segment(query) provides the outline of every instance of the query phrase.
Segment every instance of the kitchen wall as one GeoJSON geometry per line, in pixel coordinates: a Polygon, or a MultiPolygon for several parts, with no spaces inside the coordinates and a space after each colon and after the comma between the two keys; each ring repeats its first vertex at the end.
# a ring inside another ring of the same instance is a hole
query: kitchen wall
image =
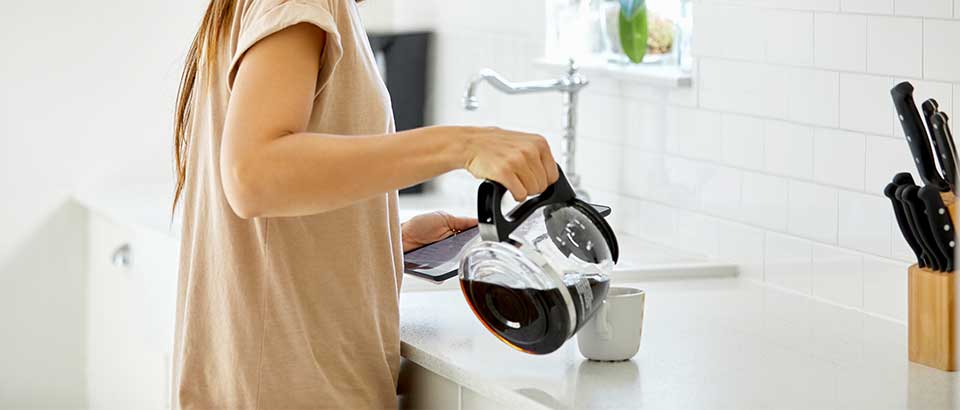
{"type": "MultiPolygon", "coordinates": [[[[742,276],[900,321],[906,318],[906,268],[913,256],[901,237],[881,189],[897,171],[914,170],[887,91],[898,81],[912,80],[919,98],[936,97],[945,111],[960,116],[960,58],[951,42],[960,37],[960,0],[743,0],[739,1],[701,0],[695,2],[695,69],[692,88],[666,88],[594,75],[581,103],[580,170],[596,199],[615,205],[616,224],[622,232],[740,264],[742,276]]],[[[560,123],[559,95],[503,97],[485,88],[481,95],[483,109],[472,114],[459,108],[464,83],[479,67],[493,67],[514,80],[558,75],[559,70],[539,68],[531,63],[543,54],[545,1],[395,0],[394,28],[429,27],[437,31],[432,116],[434,123],[492,124],[541,132],[555,140],[560,123]]],[[[444,179],[440,187],[468,205],[476,182],[461,172],[444,179]]]]}
{"type": "Polygon", "coordinates": [[[146,182],[143,176],[167,181],[170,174],[170,122],[179,64],[206,2],[201,0],[149,1],[94,0],[82,1],[5,2],[0,17],[0,49],[3,53],[0,74],[0,228],[0,308],[4,313],[0,322],[0,408],[77,408],[83,406],[85,370],[85,234],[84,211],[69,202],[72,193],[88,184],[101,184],[121,178],[146,182]]]}

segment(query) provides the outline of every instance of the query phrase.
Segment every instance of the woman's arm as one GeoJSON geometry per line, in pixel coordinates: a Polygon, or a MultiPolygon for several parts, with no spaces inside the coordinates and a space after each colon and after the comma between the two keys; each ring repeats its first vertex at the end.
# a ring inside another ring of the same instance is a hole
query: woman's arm
{"type": "Polygon", "coordinates": [[[312,111],[325,33],[313,25],[299,24],[261,40],[246,53],[237,71],[228,109],[221,151],[221,171],[225,194],[237,215],[244,218],[267,216],[292,216],[313,214],[335,209],[382,193],[418,183],[455,169],[465,168],[477,177],[492,179],[504,184],[518,199],[541,192],[557,178],[556,166],[548,145],[541,136],[489,128],[459,127],[430,127],[393,134],[361,137],[307,133],[306,129],[312,111]]]}

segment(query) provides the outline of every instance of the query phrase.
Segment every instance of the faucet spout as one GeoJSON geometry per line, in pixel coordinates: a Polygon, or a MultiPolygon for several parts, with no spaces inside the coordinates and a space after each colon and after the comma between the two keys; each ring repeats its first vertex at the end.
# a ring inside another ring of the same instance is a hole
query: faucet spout
{"type": "Polygon", "coordinates": [[[463,100],[464,109],[473,111],[479,108],[479,99],[477,95],[477,90],[481,83],[486,82],[498,90],[509,95],[535,93],[548,91],[575,92],[587,85],[587,81],[578,75],[549,80],[520,82],[511,82],[492,69],[484,68],[475,75],[468,84],[463,100]]]}

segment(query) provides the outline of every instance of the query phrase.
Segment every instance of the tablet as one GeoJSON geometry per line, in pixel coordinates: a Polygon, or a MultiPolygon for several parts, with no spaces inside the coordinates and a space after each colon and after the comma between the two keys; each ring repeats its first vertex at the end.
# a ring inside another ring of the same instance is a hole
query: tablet
{"type": "Polygon", "coordinates": [[[474,227],[444,239],[404,253],[404,273],[437,283],[441,283],[458,275],[460,251],[465,248],[470,241],[479,237],[479,227],[474,227]]]}

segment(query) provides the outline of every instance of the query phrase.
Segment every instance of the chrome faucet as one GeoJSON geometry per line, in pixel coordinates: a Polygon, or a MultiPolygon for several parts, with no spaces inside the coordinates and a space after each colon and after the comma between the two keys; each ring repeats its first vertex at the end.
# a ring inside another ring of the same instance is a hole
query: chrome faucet
{"type": "Polygon", "coordinates": [[[505,79],[496,72],[487,68],[481,70],[469,83],[463,100],[464,108],[471,111],[479,108],[479,100],[476,94],[478,86],[485,81],[501,92],[508,94],[523,94],[556,91],[562,92],[563,104],[562,120],[563,132],[563,153],[564,173],[579,197],[585,200],[589,200],[589,195],[580,187],[580,178],[575,165],[578,92],[589,83],[587,79],[580,75],[578,67],[572,59],[568,63],[567,72],[563,77],[556,79],[514,83],[505,79]]]}

